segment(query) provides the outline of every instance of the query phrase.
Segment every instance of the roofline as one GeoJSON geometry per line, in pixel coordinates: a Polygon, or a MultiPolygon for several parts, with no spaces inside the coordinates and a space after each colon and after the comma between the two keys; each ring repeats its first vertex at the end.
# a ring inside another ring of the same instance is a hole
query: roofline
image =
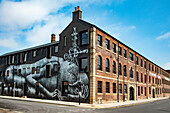
{"type": "Polygon", "coordinates": [[[43,47],[50,46],[51,45],[58,44],[60,42],[58,41],[54,41],[56,42],[44,44],[33,47],[28,48],[16,51],[12,52],[6,53],[0,56],[1,57],[7,56],[15,54],[22,52],[29,51],[30,50],[37,49],[43,47]]]}

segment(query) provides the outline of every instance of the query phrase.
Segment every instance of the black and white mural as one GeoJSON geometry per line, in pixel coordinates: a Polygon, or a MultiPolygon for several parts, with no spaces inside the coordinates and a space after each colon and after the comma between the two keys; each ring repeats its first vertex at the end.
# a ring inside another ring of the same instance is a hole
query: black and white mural
{"type": "Polygon", "coordinates": [[[89,97],[89,79],[86,73],[84,72],[79,72],[79,64],[77,60],[79,55],[79,54],[88,53],[88,49],[82,50],[81,51],[76,42],[77,42],[77,38],[76,27],[73,28],[72,41],[72,46],[67,53],[64,54],[63,58],[58,57],[54,56],[51,56],[51,58],[46,58],[46,57],[35,62],[31,64],[11,65],[6,68],[5,73],[4,79],[4,83],[0,89],[3,94],[6,94],[13,93],[13,95],[24,96],[24,95],[29,96],[47,98],[56,98],[60,100],[64,100],[66,98],[77,98],[88,99],[89,97]]]}

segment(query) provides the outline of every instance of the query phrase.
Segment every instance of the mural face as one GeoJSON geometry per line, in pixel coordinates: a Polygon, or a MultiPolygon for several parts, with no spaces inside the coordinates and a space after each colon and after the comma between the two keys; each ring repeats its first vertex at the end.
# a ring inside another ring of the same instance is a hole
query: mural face
{"type": "Polygon", "coordinates": [[[39,60],[34,63],[30,64],[14,65],[10,65],[10,66],[6,68],[4,79],[5,83],[1,89],[2,90],[3,88],[3,93],[5,94],[9,94],[9,92],[12,92],[19,96],[25,95],[30,96],[34,96],[50,98],[57,98],[61,100],[65,98],[78,98],[87,99],[89,96],[89,80],[87,74],[83,72],[79,73],[79,66],[77,60],[78,55],[84,53],[88,53],[88,50],[80,50],[76,43],[77,37],[76,28],[74,28],[74,31],[72,35],[73,37],[73,41],[72,46],[68,52],[69,53],[65,53],[64,58],[60,58],[55,56],[53,56],[49,59],[45,58],[39,60]],[[14,82],[14,88],[11,87],[14,82]]]}

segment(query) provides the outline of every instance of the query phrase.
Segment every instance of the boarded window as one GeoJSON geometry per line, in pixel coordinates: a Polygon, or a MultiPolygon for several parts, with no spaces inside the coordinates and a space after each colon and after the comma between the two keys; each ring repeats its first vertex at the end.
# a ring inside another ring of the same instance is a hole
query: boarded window
{"type": "Polygon", "coordinates": [[[39,65],[36,69],[36,74],[39,74],[40,73],[40,69],[39,65]]]}
{"type": "Polygon", "coordinates": [[[50,77],[51,75],[51,65],[46,65],[46,77],[50,77]]]}
{"type": "Polygon", "coordinates": [[[51,46],[47,47],[47,58],[50,59],[51,57],[51,46]]]}
{"type": "Polygon", "coordinates": [[[32,74],[36,73],[35,72],[35,67],[32,67],[32,74]]]}
{"type": "Polygon", "coordinates": [[[58,51],[58,46],[55,46],[55,53],[59,52],[58,51]]]}
{"type": "Polygon", "coordinates": [[[9,76],[9,69],[7,72],[7,76],[9,76]]]}
{"type": "Polygon", "coordinates": [[[80,61],[80,72],[87,72],[87,70],[88,64],[87,66],[88,62],[88,59],[86,58],[81,58],[80,61]]]}

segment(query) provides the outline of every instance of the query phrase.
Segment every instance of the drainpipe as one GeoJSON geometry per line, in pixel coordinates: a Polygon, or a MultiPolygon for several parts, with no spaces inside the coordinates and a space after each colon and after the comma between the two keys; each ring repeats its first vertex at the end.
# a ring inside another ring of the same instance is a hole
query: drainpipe
{"type": "Polygon", "coordinates": [[[118,55],[117,59],[118,67],[118,72],[117,83],[117,87],[118,91],[116,92],[118,92],[117,97],[117,102],[119,102],[119,41],[118,43],[118,55]]]}

